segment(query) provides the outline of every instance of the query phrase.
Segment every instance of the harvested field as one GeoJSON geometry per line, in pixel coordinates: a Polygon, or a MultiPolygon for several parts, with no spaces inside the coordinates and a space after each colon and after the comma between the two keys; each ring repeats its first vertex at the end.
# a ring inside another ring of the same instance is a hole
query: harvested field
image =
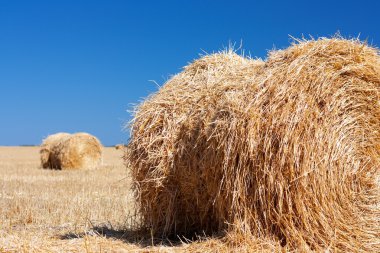
{"type": "MultiPolygon", "coordinates": [[[[127,174],[121,158],[123,152],[112,147],[104,148],[104,162],[102,167],[96,170],[50,170],[40,169],[39,147],[0,147],[0,212],[0,252],[203,252],[228,251],[228,246],[220,239],[216,238],[192,243],[174,242],[172,247],[169,242],[151,240],[147,235],[135,230],[134,207],[133,195],[128,191],[131,181],[127,174]]],[[[264,241],[252,241],[252,245],[240,245],[240,249],[244,251],[251,249],[270,252],[275,248],[272,244],[264,241]]],[[[239,237],[236,237],[235,245],[239,243],[239,237]]]]}
{"type": "Polygon", "coordinates": [[[40,169],[39,152],[39,147],[0,147],[0,212],[0,252],[81,252],[86,251],[93,252],[137,249],[140,247],[127,244],[121,239],[124,230],[129,228],[128,219],[133,212],[132,198],[127,190],[131,181],[126,175],[126,171],[121,161],[122,152],[118,151],[113,148],[104,148],[104,165],[97,170],[61,171],[40,169]],[[108,234],[107,238],[101,234],[108,234]]]}
{"type": "Polygon", "coordinates": [[[126,177],[125,168],[120,161],[121,152],[111,148],[104,148],[104,165],[97,170],[69,171],[61,171],[40,169],[39,152],[39,147],[0,147],[0,208],[0,251],[51,252],[84,251],[87,241],[93,241],[89,247],[94,250],[105,249],[113,249],[108,240],[98,236],[92,237],[86,235],[97,235],[96,229],[111,228],[115,231],[126,227],[129,213],[133,211],[130,197],[125,191],[129,184],[129,178],[126,177]]]}

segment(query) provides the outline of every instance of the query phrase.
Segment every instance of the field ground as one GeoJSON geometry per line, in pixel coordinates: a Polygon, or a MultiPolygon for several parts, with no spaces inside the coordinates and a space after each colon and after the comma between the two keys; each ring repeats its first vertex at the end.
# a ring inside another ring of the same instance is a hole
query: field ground
{"type": "MultiPolygon", "coordinates": [[[[95,170],[59,171],[41,169],[39,162],[39,147],[0,147],[0,252],[145,252],[152,251],[157,252],[188,251],[192,244],[180,244],[174,247],[160,245],[152,246],[147,238],[139,240],[138,233],[132,229],[135,221],[133,196],[130,190],[130,180],[121,159],[122,151],[111,148],[105,148],[103,166],[95,170]]],[[[212,239],[207,243],[213,243],[212,239]]],[[[195,247],[192,251],[197,251],[195,247]]]]}

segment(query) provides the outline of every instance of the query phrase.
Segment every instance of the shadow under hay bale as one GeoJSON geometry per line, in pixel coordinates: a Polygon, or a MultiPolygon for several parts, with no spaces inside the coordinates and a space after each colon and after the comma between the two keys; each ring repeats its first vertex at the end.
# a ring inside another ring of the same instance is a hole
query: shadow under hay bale
{"type": "Polygon", "coordinates": [[[138,202],[144,225],[151,228],[156,236],[166,236],[173,234],[210,233],[225,230],[258,237],[275,237],[289,248],[320,251],[328,249],[342,251],[380,252],[380,201],[378,180],[380,167],[380,90],[380,58],[377,50],[359,42],[333,38],[299,42],[285,50],[272,52],[265,63],[242,58],[232,53],[210,55],[196,61],[166,83],[159,92],[142,103],[137,109],[132,126],[132,137],[126,151],[126,163],[133,175],[138,202]]]}
{"type": "Polygon", "coordinates": [[[101,165],[102,161],[102,146],[99,140],[95,137],[86,133],[80,133],[72,134],[60,133],[58,134],[52,135],[45,139],[42,144],[40,153],[41,157],[41,164],[43,168],[60,169],[64,170],[69,169],[84,169],[95,168],[101,165]]]}

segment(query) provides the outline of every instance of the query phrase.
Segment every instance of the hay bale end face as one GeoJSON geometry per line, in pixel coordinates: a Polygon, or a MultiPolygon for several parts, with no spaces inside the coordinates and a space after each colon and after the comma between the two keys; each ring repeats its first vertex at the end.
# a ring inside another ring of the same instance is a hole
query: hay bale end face
{"type": "Polygon", "coordinates": [[[215,217],[210,200],[215,197],[201,185],[207,185],[201,176],[212,171],[200,166],[199,163],[204,159],[222,159],[218,157],[204,157],[209,133],[204,131],[212,121],[218,107],[229,97],[233,97],[244,86],[249,86],[252,82],[253,76],[246,74],[255,71],[260,72],[265,64],[261,61],[243,58],[232,52],[225,52],[206,56],[185,67],[184,71],[171,79],[153,96],[148,99],[139,106],[132,125],[132,136],[126,150],[126,161],[135,183],[142,218],[146,226],[152,227],[157,236],[184,233],[188,234],[198,231],[212,232],[225,224],[215,217]]]}
{"type": "Polygon", "coordinates": [[[361,252],[380,252],[380,190],[377,182],[380,172],[380,125],[380,59],[378,50],[356,41],[333,38],[299,42],[284,50],[271,52],[266,63],[252,61],[230,53],[207,56],[196,61],[166,83],[159,92],[148,99],[138,107],[132,124],[131,139],[126,152],[126,164],[131,170],[135,184],[136,194],[144,226],[151,228],[156,236],[181,235],[205,232],[209,234],[231,230],[260,237],[275,237],[289,248],[322,251],[327,249],[361,252]]]}
{"type": "Polygon", "coordinates": [[[43,168],[62,169],[62,170],[73,169],[89,169],[98,167],[102,162],[102,146],[99,140],[95,137],[86,133],[78,133],[74,134],[68,134],[52,135],[56,137],[49,137],[45,140],[53,140],[48,142],[48,149],[46,148],[45,141],[41,147],[41,163],[43,168]]]}
{"type": "Polygon", "coordinates": [[[57,134],[50,135],[46,138],[43,141],[40,147],[40,156],[41,164],[42,168],[50,168],[54,165],[51,162],[50,156],[52,148],[53,147],[58,143],[69,136],[71,135],[67,133],[55,133],[57,134]]]}

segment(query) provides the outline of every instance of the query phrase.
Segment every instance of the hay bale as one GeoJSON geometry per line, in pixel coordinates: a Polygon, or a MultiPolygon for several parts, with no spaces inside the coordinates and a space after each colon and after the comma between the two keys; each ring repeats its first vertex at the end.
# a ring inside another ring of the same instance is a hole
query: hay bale
{"type": "Polygon", "coordinates": [[[117,144],[116,146],[115,144],[115,149],[118,150],[122,150],[126,147],[125,146],[124,144],[117,144]]]}
{"type": "Polygon", "coordinates": [[[138,199],[143,222],[147,226],[152,227],[156,235],[161,236],[178,233],[187,233],[204,230],[210,232],[216,229],[212,216],[213,210],[211,202],[215,196],[211,196],[205,189],[202,174],[208,173],[208,169],[199,167],[199,162],[204,158],[202,154],[206,151],[208,134],[203,131],[211,123],[215,108],[227,98],[232,96],[245,85],[250,85],[252,77],[245,74],[255,69],[259,71],[263,65],[262,61],[246,59],[232,52],[224,52],[203,57],[186,67],[183,72],[175,76],[170,80],[153,96],[141,104],[137,109],[131,130],[132,136],[127,148],[125,156],[137,189],[138,199]]]}
{"type": "Polygon", "coordinates": [[[57,144],[59,142],[65,138],[66,138],[71,135],[67,133],[55,133],[57,134],[50,135],[46,138],[45,138],[40,146],[40,156],[41,164],[42,168],[48,168],[52,167],[51,161],[50,160],[51,148],[57,144]]]}
{"type": "Polygon", "coordinates": [[[333,38],[299,42],[285,50],[272,52],[264,66],[255,64],[248,60],[228,61],[225,54],[212,64],[213,55],[197,61],[171,80],[157,93],[138,108],[132,127],[132,137],[126,154],[127,164],[131,168],[144,225],[151,227],[156,235],[187,234],[194,232],[212,233],[232,230],[259,237],[274,237],[291,249],[314,250],[319,251],[328,250],[366,252],[380,252],[380,191],[377,182],[380,172],[380,93],[380,58],[377,50],[359,42],[333,38]]]}
{"type": "Polygon", "coordinates": [[[95,137],[89,134],[85,133],[76,133],[59,139],[50,147],[49,168],[60,169],[64,170],[69,169],[84,169],[95,168],[99,166],[102,162],[102,146],[99,140],[95,137]]]}

